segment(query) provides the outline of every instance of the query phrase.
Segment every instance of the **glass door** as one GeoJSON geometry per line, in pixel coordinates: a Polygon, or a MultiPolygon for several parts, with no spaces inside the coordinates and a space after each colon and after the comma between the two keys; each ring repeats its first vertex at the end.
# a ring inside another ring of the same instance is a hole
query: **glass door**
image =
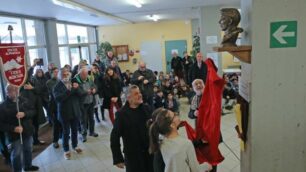
{"type": "Polygon", "coordinates": [[[79,64],[80,60],[86,60],[88,64],[90,64],[89,57],[89,50],[88,46],[82,46],[78,47],[71,47],[70,49],[71,65],[74,66],[78,64],[79,64]]]}

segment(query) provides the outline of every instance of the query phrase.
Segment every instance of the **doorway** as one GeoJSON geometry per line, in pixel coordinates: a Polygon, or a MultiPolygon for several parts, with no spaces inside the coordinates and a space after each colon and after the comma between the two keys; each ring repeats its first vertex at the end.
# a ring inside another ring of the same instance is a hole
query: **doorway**
{"type": "Polygon", "coordinates": [[[171,64],[172,56],[172,52],[175,51],[178,53],[178,56],[183,57],[183,52],[186,51],[187,51],[187,41],[185,40],[172,40],[170,41],[165,41],[165,47],[166,63],[166,71],[169,72],[171,71],[171,64]]]}

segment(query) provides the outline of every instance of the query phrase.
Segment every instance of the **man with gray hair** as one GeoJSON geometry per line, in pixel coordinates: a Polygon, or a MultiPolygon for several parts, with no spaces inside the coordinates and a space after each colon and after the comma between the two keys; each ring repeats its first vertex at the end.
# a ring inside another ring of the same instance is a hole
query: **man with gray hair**
{"type": "Polygon", "coordinates": [[[178,76],[180,79],[183,78],[183,62],[181,57],[177,55],[179,54],[175,51],[172,52],[171,68],[173,71],[175,76],[178,76]]]}
{"type": "Polygon", "coordinates": [[[81,97],[80,96],[81,110],[82,113],[80,119],[81,127],[82,141],[85,142],[87,141],[87,130],[89,127],[89,135],[94,137],[98,137],[98,134],[93,130],[95,130],[94,111],[94,95],[97,91],[97,87],[95,85],[93,81],[88,78],[88,71],[86,67],[82,67],[79,71],[79,72],[72,81],[78,84],[83,91],[87,92],[87,94],[81,97]]]}
{"type": "Polygon", "coordinates": [[[191,83],[196,79],[202,79],[204,83],[206,82],[207,72],[207,66],[205,62],[204,64],[203,57],[203,56],[201,52],[200,52],[196,54],[196,61],[192,66],[190,70],[189,76],[189,80],[191,83]]]}
{"type": "Polygon", "coordinates": [[[146,63],[142,61],[140,61],[138,70],[135,71],[132,77],[131,82],[133,84],[137,85],[141,91],[141,92],[143,96],[143,101],[149,105],[153,108],[153,96],[154,94],[153,87],[156,80],[156,78],[152,70],[146,68],[146,63]]]}
{"type": "Polygon", "coordinates": [[[80,88],[78,83],[72,83],[70,80],[70,73],[66,68],[62,68],[60,74],[60,78],[59,76],[60,81],[54,86],[53,91],[54,98],[57,104],[57,117],[61,123],[63,132],[62,137],[62,141],[64,152],[64,158],[68,160],[70,159],[71,155],[69,148],[69,140],[71,137],[72,149],[77,153],[81,153],[82,149],[78,148],[78,142],[77,137],[79,120],[78,119],[81,114],[80,104],[79,97],[88,94],[80,88]],[[71,130],[71,135],[70,133],[71,130]]]}
{"type": "Polygon", "coordinates": [[[188,116],[188,117],[192,119],[196,119],[198,115],[199,111],[198,112],[198,108],[200,104],[201,100],[205,85],[204,84],[203,80],[199,79],[195,79],[192,83],[192,86],[195,93],[194,97],[193,97],[191,102],[190,109],[188,116]]]}
{"type": "Polygon", "coordinates": [[[149,142],[148,129],[146,125],[147,122],[151,117],[152,110],[151,112],[149,105],[143,104],[142,95],[139,88],[135,84],[129,87],[127,95],[127,101],[125,105],[117,112],[113,128],[111,134],[111,148],[113,156],[113,164],[119,168],[126,168],[126,172],[153,172],[153,159],[148,150],[149,146],[149,142]],[[123,156],[120,143],[120,137],[123,141],[124,153],[124,158],[123,156]]]}

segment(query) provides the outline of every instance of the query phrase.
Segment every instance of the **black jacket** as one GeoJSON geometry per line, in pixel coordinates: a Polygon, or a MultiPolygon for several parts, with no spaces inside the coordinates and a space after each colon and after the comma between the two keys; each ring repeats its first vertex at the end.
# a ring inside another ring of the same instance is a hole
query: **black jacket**
{"type": "Polygon", "coordinates": [[[100,73],[98,74],[94,74],[94,83],[97,89],[97,93],[101,99],[103,96],[103,85],[104,75],[100,73]]]}
{"type": "Polygon", "coordinates": [[[111,100],[112,97],[117,97],[118,99],[119,106],[121,106],[121,97],[120,97],[122,89],[120,80],[118,79],[120,78],[112,79],[114,78],[107,79],[107,77],[105,77],[103,81],[103,95],[104,99],[103,102],[103,106],[105,109],[109,109],[110,108],[111,100]]]}
{"type": "Polygon", "coordinates": [[[131,83],[137,85],[141,91],[142,95],[145,97],[153,97],[154,92],[153,89],[154,84],[156,80],[156,78],[154,74],[151,69],[147,69],[144,71],[136,70],[133,75],[132,80],[131,78],[131,83]],[[140,76],[144,76],[144,79],[140,80],[138,80],[139,75],[140,76]],[[148,80],[149,82],[148,84],[144,84],[143,82],[144,80],[148,80]]]}
{"type": "Polygon", "coordinates": [[[35,93],[42,101],[47,102],[48,102],[49,98],[47,85],[46,84],[48,79],[44,76],[40,78],[39,78],[35,76],[33,77],[31,82],[33,87],[35,88],[33,89],[35,93]]]}
{"type": "Polygon", "coordinates": [[[184,70],[187,74],[188,72],[192,66],[193,62],[190,56],[188,56],[187,59],[184,57],[183,57],[182,61],[184,69],[184,70]],[[185,63],[188,62],[187,64],[185,63]]]}
{"type": "Polygon", "coordinates": [[[175,71],[182,71],[183,69],[182,58],[178,56],[175,58],[173,57],[171,61],[171,69],[173,69],[175,71]]]}
{"type": "Polygon", "coordinates": [[[37,125],[42,124],[46,122],[46,118],[44,112],[42,104],[42,102],[39,96],[35,94],[35,90],[34,89],[30,90],[26,90],[23,88],[20,89],[20,94],[22,97],[27,99],[31,104],[34,108],[34,112],[32,116],[33,121],[35,125],[37,125]]]}
{"type": "Polygon", "coordinates": [[[153,157],[149,154],[148,150],[149,146],[149,142],[148,129],[146,123],[151,117],[151,110],[149,106],[142,104],[137,108],[133,109],[129,107],[129,103],[128,102],[116,113],[116,117],[113,129],[111,133],[111,147],[113,158],[113,163],[116,164],[126,162],[126,170],[129,172],[152,172],[153,168],[153,157]],[[121,137],[123,141],[123,148],[124,158],[121,150],[120,141],[121,137]]]}
{"type": "Polygon", "coordinates": [[[159,97],[157,94],[154,98],[154,108],[156,109],[162,107],[164,107],[164,98],[163,97],[159,97]]]}
{"type": "Polygon", "coordinates": [[[202,62],[201,68],[199,68],[197,62],[195,62],[192,66],[192,68],[191,68],[189,73],[190,77],[189,81],[192,82],[188,84],[190,84],[196,79],[202,79],[204,83],[206,83],[207,71],[207,67],[206,63],[202,62]]]}
{"type": "Polygon", "coordinates": [[[61,80],[54,88],[53,91],[54,97],[57,104],[57,115],[59,120],[62,121],[67,121],[72,119],[76,117],[80,117],[81,115],[81,105],[79,99],[88,93],[84,91],[80,88],[80,87],[76,89],[72,88],[71,90],[68,90],[65,85],[61,80]]]}
{"type": "MultiPolygon", "coordinates": [[[[18,125],[18,120],[16,117],[17,111],[16,106],[16,102],[11,101],[8,97],[4,102],[0,104],[0,131],[7,132],[9,140],[9,141],[13,142],[19,139],[20,135],[19,134],[14,132],[15,127],[19,126],[18,125]]],[[[33,135],[34,129],[32,123],[32,118],[35,113],[35,108],[34,104],[25,98],[20,96],[19,100],[19,104],[20,112],[24,112],[25,113],[25,117],[21,119],[21,124],[23,128],[23,131],[22,136],[24,137],[28,137],[33,135]]]]}

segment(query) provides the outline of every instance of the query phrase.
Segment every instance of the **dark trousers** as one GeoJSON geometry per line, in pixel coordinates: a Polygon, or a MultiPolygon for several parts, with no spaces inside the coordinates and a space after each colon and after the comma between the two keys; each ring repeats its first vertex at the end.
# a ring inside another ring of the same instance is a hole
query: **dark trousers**
{"type": "Polygon", "coordinates": [[[53,120],[53,143],[59,142],[58,141],[62,134],[62,127],[60,122],[54,115],[53,120]]]}
{"type": "Polygon", "coordinates": [[[143,153],[135,153],[135,154],[130,156],[126,155],[125,160],[126,172],[153,172],[153,156],[146,152],[141,152],[143,153]]]}
{"type": "Polygon", "coordinates": [[[17,141],[12,142],[12,148],[11,159],[13,170],[15,172],[21,172],[22,170],[22,168],[28,168],[32,166],[32,148],[33,140],[32,136],[28,136],[30,137],[23,137],[23,143],[22,145],[20,139],[16,140],[17,141]]]}
{"type": "Polygon", "coordinates": [[[8,150],[8,148],[6,142],[6,138],[5,133],[1,132],[0,133],[0,143],[1,153],[5,158],[6,163],[9,163],[10,161],[10,154],[8,150]]]}
{"type": "Polygon", "coordinates": [[[92,134],[94,133],[95,122],[94,119],[94,104],[92,103],[90,104],[86,104],[82,105],[84,106],[84,111],[82,113],[80,121],[81,125],[81,134],[84,136],[88,135],[87,134],[87,130],[89,127],[89,133],[92,134]]]}
{"type": "Polygon", "coordinates": [[[217,172],[217,166],[212,166],[212,170],[209,172],[217,172]]]}
{"type": "Polygon", "coordinates": [[[76,117],[72,119],[67,121],[61,121],[63,131],[62,136],[62,140],[63,148],[65,152],[69,151],[69,143],[70,133],[71,131],[71,136],[72,148],[76,148],[78,144],[78,138],[77,140],[78,132],[78,124],[79,122],[77,118],[76,117]]]}
{"type": "Polygon", "coordinates": [[[33,120],[33,125],[34,129],[33,138],[34,144],[39,142],[38,136],[39,128],[39,123],[37,118],[39,117],[34,117],[33,120]]]}

